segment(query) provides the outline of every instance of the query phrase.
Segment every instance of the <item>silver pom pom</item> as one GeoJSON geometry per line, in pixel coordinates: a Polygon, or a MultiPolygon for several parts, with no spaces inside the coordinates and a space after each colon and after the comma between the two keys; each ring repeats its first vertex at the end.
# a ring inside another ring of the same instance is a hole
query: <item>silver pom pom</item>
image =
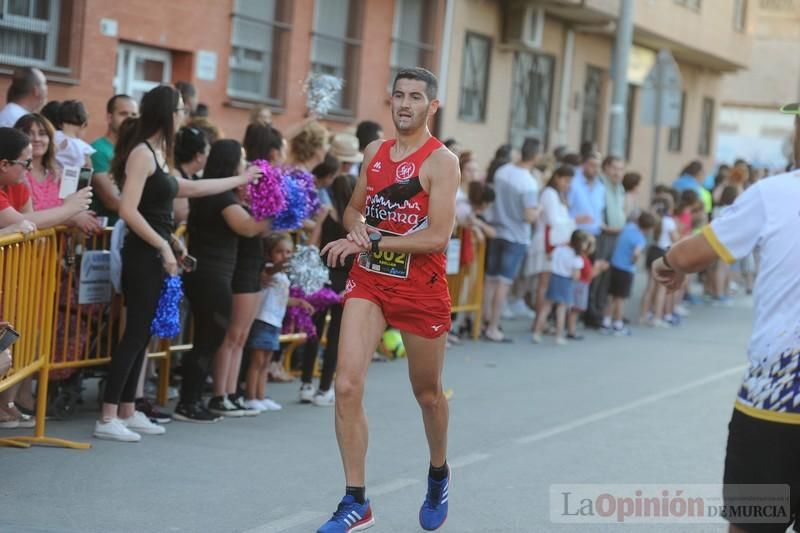
{"type": "Polygon", "coordinates": [[[291,282],[292,286],[300,287],[307,296],[321,290],[325,285],[329,283],[329,271],[323,262],[319,254],[319,250],[316,246],[302,245],[298,245],[290,262],[287,274],[291,282]]]}
{"type": "Polygon", "coordinates": [[[330,109],[334,108],[337,104],[337,96],[341,91],[344,84],[344,80],[329,74],[309,73],[304,84],[304,92],[306,93],[308,109],[320,116],[327,114],[330,109]]]}

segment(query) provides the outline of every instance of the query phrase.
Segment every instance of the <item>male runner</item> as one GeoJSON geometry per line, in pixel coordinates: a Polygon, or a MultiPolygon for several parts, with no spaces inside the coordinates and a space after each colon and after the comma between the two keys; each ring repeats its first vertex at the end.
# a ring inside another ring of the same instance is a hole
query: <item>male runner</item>
{"type": "MultiPolygon", "coordinates": [[[[760,251],[760,265],[754,292],[754,325],[748,349],[748,366],[736,399],[730,422],[725,461],[723,494],[724,504],[729,509],[742,504],[744,495],[755,505],[760,497],[775,496],[768,492],[772,484],[788,484],[789,508],[787,514],[763,514],[779,520],[759,523],[741,514],[728,515],[730,533],[785,532],[793,523],[795,532],[800,530],[800,388],[800,238],[800,171],[795,170],[759,181],[750,187],[721,215],[704,228],[702,233],[676,243],[664,256],[652,264],[653,277],[672,291],[681,287],[688,273],[701,272],[719,258],[730,264],[751,254],[757,247],[760,251]]],[[[800,103],[783,107],[784,112],[799,113],[800,103]]],[[[795,139],[800,138],[800,118],[795,119],[795,139]]]]}
{"type": "Polygon", "coordinates": [[[407,353],[410,381],[421,410],[430,452],[428,491],[419,513],[420,525],[426,530],[438,529],[447,517],[450,470],[446,461],[448,410],[441,379],[451,308],[446,276],[444,255],[454,224],[456,194],[460,178],[457,158],[430,134],[427,124],[438,108],[436,77],[424,68],[401,69],[395,77],[391,104],[397,139],[374,141],[368,145],[356,187],[343,218],[344,225],[349,231],[347,238],[330,243],[321,251],[331,266],[344,261],[347,256],[358,253],[346,287],[335,387],[335,426],[346,478],[346,493],[333,517],[319,528],[318,533],[345,533],[367,529],[374,524],[370,502],[365,497],[365,461],[368,437],[367,422],[363,406],[364,383],[371,358],[387,324],[400,330],[407,353]]]}

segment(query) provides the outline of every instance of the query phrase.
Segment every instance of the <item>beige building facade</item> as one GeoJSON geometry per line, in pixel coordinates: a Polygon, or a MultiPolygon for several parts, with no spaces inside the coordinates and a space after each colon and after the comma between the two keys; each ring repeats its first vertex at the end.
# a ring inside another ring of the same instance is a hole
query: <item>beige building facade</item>
{"type": "MultiPolygon", "coordinates": [[[[619,0],[568,0],[546,1],[455,0],[446,14],[445,39],[443,46],[442,77],[448,80],[441,91],[444,101],[440,132],[443,137],[455,137],[462,146],[475,152],[482,164],[489,162],[497,146],[509,141],[518,146],[526,135],[540,137],[549,150],[562,145],[575,152],[583,141],[594,141],[604,154],[607,150],[612,91],[612,68],[619,0]]],[[[660,49],[668,49],[678,62],[684,94],[680,127],[662,129],[657,180],[670,183],[686,163],[697,158],[710,167],[714,158],[715,123],[719,112],[722,73],[746,69],[750,56],[751,39],[747,10],[740,13],[738,1],[664,0],[634,0],[634,44],[629,58],[626,155],[631,170],[638,170],[649,181],[655,128],[641,123],[642,84],[660,49]]]]}
{"type": "Polygon", "coordinates": [[[800,101],[800,0],[751,0],[754,41],[752,49],[749,69],[724,77],[722,88],[722,107],[718,126],[719,138],[716,153],[718,161],[730,163],[736,158],[745,158],[755,166],[777,169],[786,164],[791,150],[791,138],[793,131],[793,118],[776,112],[783,104],[800,101]]]}

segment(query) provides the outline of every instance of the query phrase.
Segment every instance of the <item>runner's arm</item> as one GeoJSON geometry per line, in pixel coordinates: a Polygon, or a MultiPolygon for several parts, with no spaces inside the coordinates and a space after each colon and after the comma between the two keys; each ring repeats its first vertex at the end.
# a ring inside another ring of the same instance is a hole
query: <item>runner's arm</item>
{"type": "Polygon", "coordinates": [[[460,173],[457,158],[447,150],[440,149],[433,153],[423,165],[423,176],[428,176],[429,190],[428,227],[410,234],[401,236],[387,236],[382,238],[379,244],[379,250],[406,253],[432,253],[446,250],[453,228],[455,217],[455,199],[460,180],[460,173]]]}
{"type": "Polygon", "coordinates": [[[343,215],[342,220],[343,225],[348,233],[348,239],[366,249],[370,246],[368,232],[363,213],[366,200],[367,186],[367,172],[372,163],[372,160],[377,152],[382,140],[376,140],[369,144],[364,151],[364,157],[353,193],[343,215]]]}

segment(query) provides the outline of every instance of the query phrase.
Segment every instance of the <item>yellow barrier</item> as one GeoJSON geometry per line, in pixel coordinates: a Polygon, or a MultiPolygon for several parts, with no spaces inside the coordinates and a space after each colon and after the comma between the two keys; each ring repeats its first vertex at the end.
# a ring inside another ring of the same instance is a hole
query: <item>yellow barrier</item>
{"type": "Polygon", "coordinates": [[[14,325],[21,335],[20,339],[13,348],[13,367],[4,377],[0,377],[0,392],[38,374],[39,384],[37,394],[36,426],[34,436],[22,436],[0,439],[0,444],[27,448],[31,444],[55,445],[73,448],[88,448],[88,445],[44,436],[49,372],[49,360],[52,352],[54,327],[57,265],[58,252],[56,232],[52,229],[38,232],[28,239],[15,235],[0,239],[0,316],[14,325]]]}
{"type": "Polygon", "coordinates": [[[476,341],[480,336],[483,296],[484,271],[486,248],[486,241],[478,241],[473,238],[474,256],[472,263],[463,268],[456,274],[447,276],[452,303],[452,313],[470,312],[474,313],[472,336],[476,341]]]}

